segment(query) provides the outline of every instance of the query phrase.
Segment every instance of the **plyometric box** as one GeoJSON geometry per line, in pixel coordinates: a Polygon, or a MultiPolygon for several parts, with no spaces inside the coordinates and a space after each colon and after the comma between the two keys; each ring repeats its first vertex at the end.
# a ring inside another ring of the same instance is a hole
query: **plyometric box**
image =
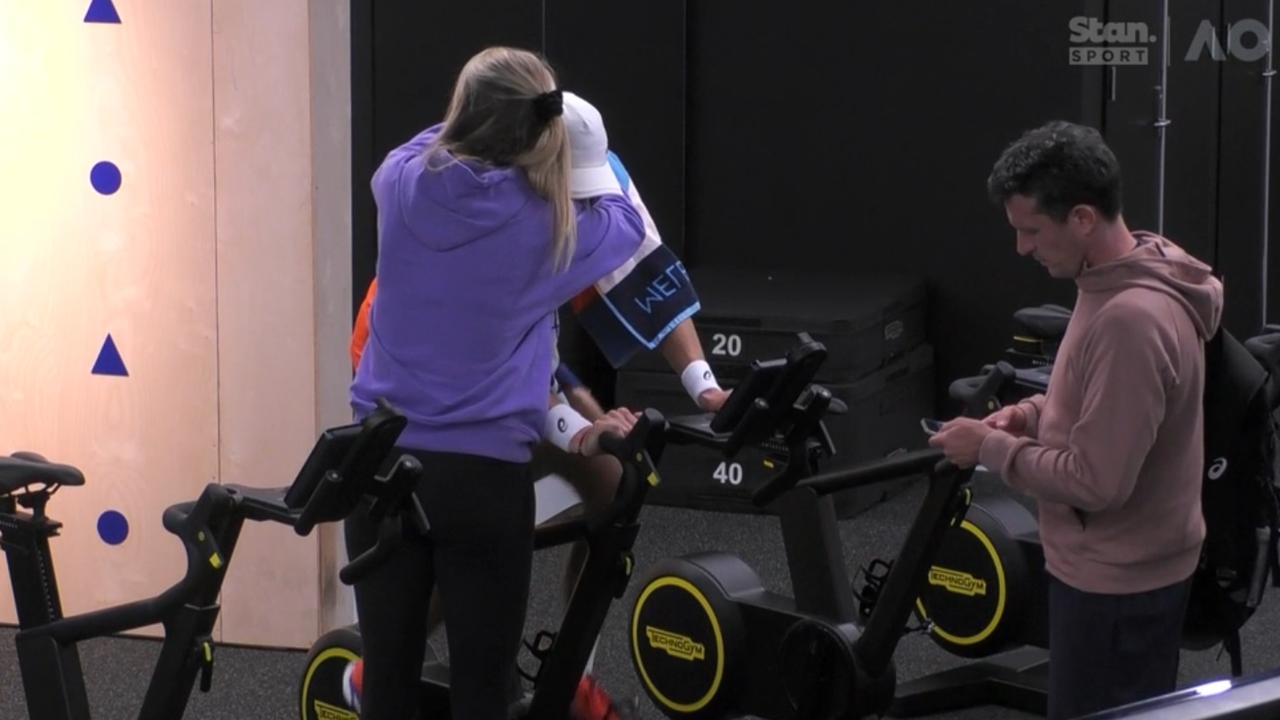
{"type": "MultiPolygon", "coordinates": [[[[804,331],[826,346],[829,354],[817,377],[821,381],[849,382],[874,371],[925,342],[926,292],[923,280],[912,276],[835,274],[749,269],[710,268],[691,271],[690,275],[703,307],[695,322],[705,355],[721,378],[740,378],[752,361],[783,357],[796,343],[796,332],[804,331]]],[[[666,371],[670,369],[658,351],[639,354],[625,369],[639,371],[666,371]]]]}

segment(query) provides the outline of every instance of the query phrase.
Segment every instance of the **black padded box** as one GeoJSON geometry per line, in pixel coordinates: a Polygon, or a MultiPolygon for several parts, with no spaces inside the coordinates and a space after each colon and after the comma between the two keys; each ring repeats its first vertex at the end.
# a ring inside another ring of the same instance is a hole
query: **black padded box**
{"type": "MultiPolygon", "coordinates": [[[[796,332],[807,332],[827,347],[830,355],[819,372],[818,380],[847,382],[880,368],[925,342],[926,291],[922,278],[886,274],[864,275],[752,269],[707,268],[689,272],[703,308],[694,318],[705,355],[720,378],[740,378],[753,360],[783,357],[794,346],[796,332]]],[[[670,371],[662,355],[657,350],[639,354],[624,370],[670,371]]]]}
{"type": "MultiPolygon", "coordinates": [[[[933,417],[933,351],[930,345],[918,345],[915,349],[873,373],[848,383],[820,383],[848,405],[847,415],[828,415],[825,422],[838,454],[824,463],[823,470],[881,458],[899,451],[926,447],[926,439],[920,427],[920,418],[933,417]]],[[[741,513],[761,513],[750,501],[751,494],[772,475],[763,452],[748,448],[729,461],[710,448],[690,445],[668,445],[658,468],[663,482],[648,493],[648,502],[661,505],[741,513]]],[[[671,416],[697,411],[672,372],[659,373],[624,371],[619,373],[615,396],[619,405],[634,408],[654,407],[671,416]]],[[[884,499],[901,484],[887,483],[836,495],[838,516],[849,517],[884,499]]]]}

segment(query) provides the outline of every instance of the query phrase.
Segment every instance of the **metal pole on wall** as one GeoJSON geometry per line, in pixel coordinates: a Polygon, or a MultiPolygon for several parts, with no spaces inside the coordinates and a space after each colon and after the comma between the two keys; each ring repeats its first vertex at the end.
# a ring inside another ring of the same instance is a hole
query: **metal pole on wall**
{"type": "Polygon", "coordinates": [[[1167,106],[1168,70],[1170,59],[1170,21],[1168,9],[1168,0],[1163,0],[1161,4],[1161,13],[1163,21],[1163,27],[1161,39],[1160,80],[1159,85],[1155,88],[1156,98],[1156,119],[1154,125],[1157,132],[1158,143],[1156,175],[1156,222],[1157,234],[1163,235],[1165,182],[1166,145],[1167,127],[1172,123],[1166,115],[1167,106]]]}
{"type": "Polygon", "coordinates": [[[1262,171],[1261,205],[1262,211],[1261,234],[1261,278],[1262,324],[1267,325],[1269,321],[1268,311],[1270,304],[1268,285],[1270,262],[1269,254],[1270,240],[1269,228],[1271,151],[1272,91],[1273,79],[1276,73],[1273,63],[1273,44],[1274,0],[1269,0],[1267,11],[1267,41],[1264,70],[1262,74],[1264,87],[1263,120],[1262,171]]]}

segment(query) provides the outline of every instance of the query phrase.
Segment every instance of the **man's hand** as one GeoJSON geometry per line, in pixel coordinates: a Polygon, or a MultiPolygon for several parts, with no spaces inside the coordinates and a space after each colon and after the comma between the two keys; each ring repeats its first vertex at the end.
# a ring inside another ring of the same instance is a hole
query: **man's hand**
{"type": "Polygon", "coordinates": [[[715,413],[718,412],[728,399],[730,392],[719,388],[713,388],[705,391],[700,394],[698,398],[698,405],[703,411],[715,413]]]}
{"type": "Polygon", "coordinates": [[[570,447],[585,456],[591,456],[603,454],[599,444],[600,436],[606,432],[612,432],[625,437],[631,430],[638,419],[636,415],[627,408],[617,408],[606,413],[598,419],[589,427],[583,429],[573,438],[570,447]]]}
{"type": "Polygon", "coordinates": [[[1008,405],[984,418],[983,423],[991,428],[1003,431],[1015,436],[1020,436],[1026,433],[1028,420],[1026,412],[1017,405],[1008,405]]]}
{"type": "Polygon", "coordinates": [[[994,429],[982,421],[969,418],[956,418],[943,425],[941,429],[929,439],[929,445],[941,449],[952,463],[961,468],[975,467],[979,461],[979,453],[984,440],[994,429]]]}

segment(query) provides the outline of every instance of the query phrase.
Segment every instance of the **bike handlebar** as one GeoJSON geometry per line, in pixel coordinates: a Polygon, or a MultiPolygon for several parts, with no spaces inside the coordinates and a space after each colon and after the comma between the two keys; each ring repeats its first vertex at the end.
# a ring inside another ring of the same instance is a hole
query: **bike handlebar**
{"type": "MultiPolygon", "coordinates": [[[[430,525],[416,494],[412,492],[423,472],[421,464],[412,456],[404,455],[386,479],[381,479],[387,489],[375,499],[368,512],[373,520],[380,520],[378,538],[372,547],[362,553],[341,569],[339,575],[344,584],[353,585],[383,564],[402,543],[407,532],[429,535],[430,525]],[[407,520],[413,528],[404,527],[407,520]]],[[[657,484],[657,476],[649,453],[660,450],[665,420],[659,411],[650,409],[643,413],[626,437],[607,432],[600,436],[600,449],[617,458],[623,466],[623,475],[613,501],[596,517],[588,520],[588,531],[614,523],[629,513],[637,511],[643,501],[645,484],[657,484]]]]}

